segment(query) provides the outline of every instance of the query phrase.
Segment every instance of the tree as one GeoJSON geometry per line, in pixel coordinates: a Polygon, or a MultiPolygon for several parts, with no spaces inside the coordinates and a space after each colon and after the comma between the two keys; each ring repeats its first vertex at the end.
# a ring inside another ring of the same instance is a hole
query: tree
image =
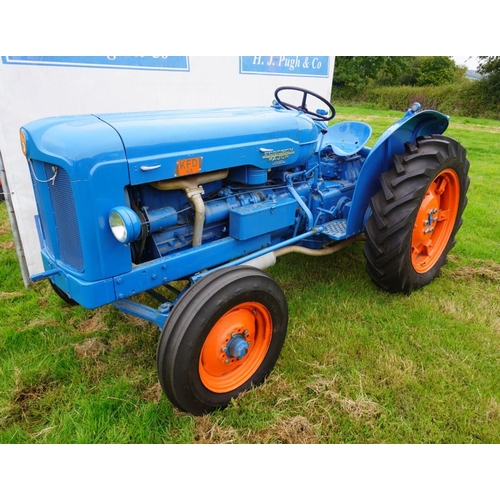
{"type": "Polygon", "coordinates": [[[489,75],[497,73],[500,73],[500,56],[478,56],[479,64],[478,68],[478,72],[484,75],[489,75]]]}
{"type": "Polygon", "coordinates": [[[500,56],[478,56],[479,63],[478,70],[484,77],[479,82],[485,101],[490,102],[491,104],[500,102],[500,56]]]}
{"type": "Polygon", "coordinates": [[[340,87],[350,87],[355,90],[359,90],[365,87],[372,80],[376,78],[379,73],[383,71],[390,74],[400,71],[407,63],[408,57],[404,56],[336,56],[333,82],[333,86],[340,87]]]}
{"type": "Polygon", "coordinates": [[[448,56],[415,56],[406,58],[406,66],[398,73],[392,75],[390,82],[385,74],[380,75],[377,80],[377,84],[383,86],[438,86],[453,83],[458,83],[465,78],[466,68],[458,66],[452,58],[448,56]]]}
{"type": "Polygon", "coordinates": [[[466,69],[458,66],[450,56],[338,56],[335,59],[335,66],[333,86],[348,88],[359,91],[373,81],[380,86],[435,86],[457,82],[464,78],[466,69]]]}
{"type": "Polygon", "coordinates": [[[452,58],[448,56],[427,56],[418,58],[419,73],[420,73],[416,81],[416,86],[437,86],[455,82],[457,78],[457,68],[456,64],[452,58]]]}
{"type": "Polygon", "coordinates": [[[374,78],[384,63],[383,57],[359,56],[336,56],[334,72],[333,85],[339,87],[353,87],[357,89],[364,87],[370,78],[374,78]]]}
{"type": "Polygon", "coordinates": [[[414,84],[419,74],[417,63],[418,56],[401,56],[399,57],[391,57],[387,62],[383,69],[378,74],[375,83],[378,86],[393,86],[410,85],[414,84]]]}

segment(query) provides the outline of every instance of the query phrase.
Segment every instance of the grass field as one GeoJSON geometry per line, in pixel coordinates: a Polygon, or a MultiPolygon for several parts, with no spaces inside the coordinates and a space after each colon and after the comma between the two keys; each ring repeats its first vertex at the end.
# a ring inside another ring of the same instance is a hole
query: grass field
{"type": "MultiPolygon", "coordinates": [[[[93,310],[66,306],[44,281],[24,289],[4,202],[0,207],[0,443],[500,443],[500,121],[453,118],[447,134],[465,145],[471,165],[469,201],[457,242],[439,279],[409,296],[389,295],[375,288],[365,270],[362,241],[328,257],[312,258],[295,254],[285,256],[269,271],[286,292],[290,319],[287,339],[275,369],[265,383],[234,401],[227,409],[200,418],[176,411],[162,394],[157,379],[155,359],[158,327],[120,313],[111,306],[93,310]]],[[[364,120],[372,125],[374,139],[401,114],[356,108],[338,108],[336,120],[364,120]]]]}

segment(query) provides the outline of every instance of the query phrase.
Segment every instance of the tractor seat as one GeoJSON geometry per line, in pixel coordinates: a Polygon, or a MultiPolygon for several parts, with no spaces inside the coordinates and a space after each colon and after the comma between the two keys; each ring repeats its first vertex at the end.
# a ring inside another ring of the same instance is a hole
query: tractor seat
{"type": "Polygon", "coordinates": [[[322,151],[330,147],[336,155],[343,157],[353,155],[362,149],[371,136],[372,130],[370,126],[365,123],[350,121],[348,122],[340,122],[328,127],[328,132],[325,134],[322,145],[322,151]]]}

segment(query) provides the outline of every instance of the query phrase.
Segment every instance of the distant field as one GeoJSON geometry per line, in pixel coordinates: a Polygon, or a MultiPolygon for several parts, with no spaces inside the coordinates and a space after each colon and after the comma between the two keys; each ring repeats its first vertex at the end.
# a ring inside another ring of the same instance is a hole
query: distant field
{"type": "MultiPolygon", "coordinates": [[[[355,243],[333,256],[316,258],[293,254],[282,257],[269,271],[282,287],[288,300],[290,321],[287,340],[274,371],[265,383],[234,401],[227,409],[201,418],[178,412],[162,394],[157,380],[155,357],[159,331],[155,325],[123,315],[110,306],[94,310],[66,306],[44,281],[24,289],[4,202],[0,206],[0,443],[500,443],[500,121],[454,118],[446,134],[462,142],[469,154],[471,186],[462,229],[440,278],[410,296],[389,295],[374,287],[365,270],[362,242],[355,243]]],[[[354,119],[371,123],[374,139],[401,114],[358,108],[340,107],[335,121],[354,119]]]]}

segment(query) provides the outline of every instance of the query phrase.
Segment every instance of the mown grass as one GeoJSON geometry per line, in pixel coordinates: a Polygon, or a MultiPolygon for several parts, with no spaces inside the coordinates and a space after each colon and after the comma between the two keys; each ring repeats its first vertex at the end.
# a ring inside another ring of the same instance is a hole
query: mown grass
{"type": "MultiPolygon", "coordinates": [[[[158,327],[121,314],[110,305],[93,311],[65,305],[44,281],[24,289],[4,203],[0,205],[0,414],[0,443],[500,443],[500,203],[498,193],[500,185],[500,121],[453,118],[448,134],[465,144],[471,164],[469,199],[458,241],[439,279],[409,296],[389,295],[375,288],[365,271],[362,242],[355,243],[331,257],[312,258],[295,254],[285,256],[269,271],[286,292],[290,313],[288,336],[275,369],[265,384],[235,400],[227,409],[201,418],[178,412],[162,394],[157,380],[155,360],[158,327]]],[[[400,113],[338,107],[336,120],[358,119],[372,124],[375,139],[400,113]]]]}

